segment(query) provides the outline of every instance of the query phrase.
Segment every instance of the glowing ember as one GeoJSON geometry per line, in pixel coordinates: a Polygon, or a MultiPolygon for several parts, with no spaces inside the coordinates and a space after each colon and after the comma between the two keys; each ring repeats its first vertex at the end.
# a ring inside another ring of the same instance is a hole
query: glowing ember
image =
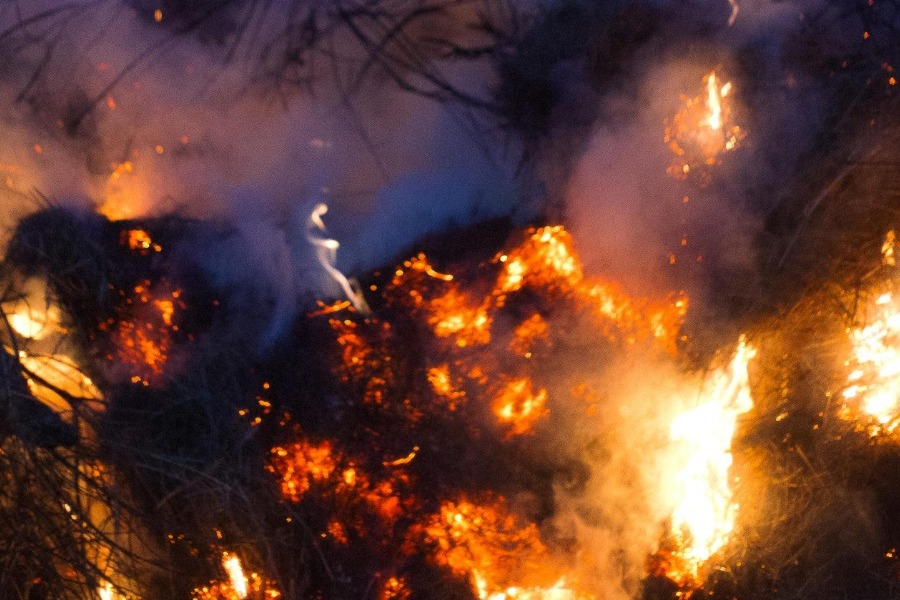
{"type": "Polygon", "coordinates": [[[849,420],[862,419],[871,435],[892,434],[900,424],[900,305],[891,293],[885,293],[878,297],[874,303],[875,319],[867,326],[849,331],[854,354],[847,364],[851,371],[847,379],[847,386],[843,392],[844,406],[841,412],[842,417],[849,420]]]}
{"type": "Polygon", "coordinates": [[[531,358],[534,350],[538,347],[546,347],[550,345],[550,341],[549,337],[550,331],[549,325],[540,315],[536,314],[517,326],[514,332],[514,336],[509,345],[510,350],[514,353],[527,358],[531,358]]]}
{"type": "MultiPolygon", "coordinates": [[[[326,441],[315,445],[303,439],[285,446],[278,446],[272,449],[268,470],[279,477],[283,497],[294,502],[300,502],[309,491],[315,486],[321,496],[329,496],[342,499],[343,504],[356,504],[388,524],[401,515],[403,506],[395,487],[406,483],[406,477],[403,473],[395,472],[392,479],[374,480],[358,466],[357,461],[336,450],[326,441]]],[[[349,521],[341,525],[341,530],[351,526],[359,530],[365,526],[359,519],[358,511],[347,515],[349,521]]],[[[416,447],[410,455],[386,466],[399,467],[412,461],[418,449],[416,447]]]]}
{"type": "Polygon", "coordinates": [[[721,154],[733,150],[745,136],[740,127],[732,123],[731,104],[726,100],[732,92],[732,85],[729,81],[721,85],[715,71],[705,75],[706,94],[692,98],[682,98],[684,106],[672,119],[666,129],[664,140],[676,156],[668,170],[670,175],[679,179],[686,179],[692,171],[714,165],[718,162],[721,154]]]}
{"type": "Polygon", "coordinates": [[[394,577],[390,577],[383,585],[377,600],[409,600],[411,597],[411,592],[407,589],[405,579],[394,577]]]}
{"type": "Polygon", "coordinates": [[[148,232],[142,229],[133,229],[122,232],[122,238],[123,244],[127,245],[129,249],[145,254],[151,251],[158,253],[162,251],[162,247],[154,242],[148,232]]]}
{"type": "Polygon", "coordinates": [[[757,352],[742,338],[728,367],[712,372],[706,382],[697,406],[675,418],[670,427],[670,438],[684,453],[685,459],[677,474],[679,486],[676,507],[672,516],[672,528],[677,547],[676,556],[683,562],[683,566],[675,566],[668,574],[673,580],[680,581],[696,577],[699,567],[725,544],[734,527],[737,507],[733,500],[729,472],[732,462],[731,446],[738,417],[752,408],[753,404],[748,381],[748,364],[757,352]]]}
{"type": "MultiPolygon", "coordinates": [[[[687,301],[682,295],[670,301],[657,304],[642,300],[635,300],[613,283],[585,276],[571,236],[560,225],[531,230],[525,242],[507,254],[501,255],[498,259],[503,267],[493,294],[502,300],[506,293],[517,291],[524,287],[529,287],[552,297],[568,298],[592,310],[603,334],[632,344],[640,339],[657,339],[666,349],[674,350],[676,335],[687,309],[687,301]]],[[[538,338],[541,334],[540,330],[535,330],[538,338]]],[[[536,322],[532,324],[539,329],[540,325],[536,322]]]]}
{"type": "Polygon", "coordinates": [[[395,380],[389,349],[389,343],[393,337],[393,331],[388,323],[372,320],[361,324],[348,319],[343,320],[331,319],[329,324],[335,334],[340,353],[340,367],[337,373],[343,382],[355,386],[361,391],[364,402],[372,404],[381,404],[387,391],[395,380]]]}
{"type": "Polygon", "coordinates": [[[180,290],[168,291],[165,284],[151,290],[150,281],[145,281],[134,288],[133,295],[126,300],[126,304],[133,308],[133,312],[129,319],[124,319],[118,322],[113,337],[117,352],[115,356],[110,357],[122,364],[127,365],[138,381],[146,382],[151,377],[161,375],[170,355],[174,333],[179,330],[174,321],[178,309],[183,309],[180,290]]]}
{"type": "Polygon", "coordinates": [[[431,385],[434,392],[448,401],[448,406],[449,410],[453,411],[457,409],[459,401],[465,397],[465,392],[455,388],[449,370],[449,365],[444,364],[440,366],[429,369],[426,375],[428,380],[431,385]]]}
{"type": "Polygon", "coordinates": [[[467,296],[451,289],[445,295],[435,299],[430,303],[430,308],[434,315],[429,321],[438,337],[446,337],[455,336],[455,342],[457,346],[462,347],[483,345],[489,343],[491,338],[490,331],[492,320],[485,306],[472,307],[467,296]]]}
{"type": "Polygon", "coordinates": [[[295,502],[299,501],[315,482],[327,481],[338,467],[332,453],[332,445],[327,441],[317,445],[312,444],[304,439],[286,447],[280,446],[273,449],[272,467],[280,475],[282,495],[295,502]]]}
{"type": "Polygon", "coordinates": [[[882,253],[882,264],[885,266],[896,266],[896,258],[895,254],[896,246],[896,235],[894,229],[888,231],[883,242],[881,251],[882,253]]]}
{"type": "Polygon", "coordinates": [[[547,392],[544,388],[534,392],[531,381],[526,378],[512,379],[504,384],[494,399],[493,404],[493,410],[498,420],[511,426],[511,434],[522,434],[530,432],[537,421],[547,414],[546,408],[547,392]]]}

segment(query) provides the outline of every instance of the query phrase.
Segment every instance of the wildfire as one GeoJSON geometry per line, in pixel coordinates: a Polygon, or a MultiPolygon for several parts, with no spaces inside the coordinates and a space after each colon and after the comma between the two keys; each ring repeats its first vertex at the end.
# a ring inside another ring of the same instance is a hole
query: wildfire
{"type": "Polygon", "coordinates": [[[210,585],[195,589],[192,596],[193,600],[278,600],[282,595],[274,582],[267,581],[255,572],[246,575],[238,556],[227,552],[222,554],[222,567],[230,580],[209,583],[210,585]]]}
{"type": "MultiPolygon", "coordinates": [[[[340,500],[341,504],[362,506],[388,524],[392,522],[401,514],[402,502],[395,487],[405,484],[406,476],[401,472],[393,473],[393,479],[375,480],[363,471],[356,460],[334,449],[329,441],[314,444],[304,439],[285,446],[277,446],[271,450],[271,461],[267,469],[279,478],[282,496],[293,502],[299,502],[315,487],[319,493],[340,500]]],[[[339,524],[342,531],[348,526],[359,530],[365,526],[358,519],[359,515],[347,511],[347,523],[339,524]]],[[[413,460],[416,450],[406,459],[387,466],[401,466],[413,460]]]]}
{"type": "Polygon", "coordinates": [[[121,237],[123,245],[125,245],[131,250],[136,251],[142,254],[147,254],[151,252],[158,253],[162,251],[162,247],[158,244],[154,242],[149,233],[143,229],[132,229],[123,232],[121,237]]]}
{"type": "Polygon", "coordinates": [[[479,600],[587,600],[591,597],[570,589],[549,562],[549,554],[533,522],[521,527],[513,515],[508,512],[502,500],[479,505],[466,500],[458,502],[448,502],[441,505],[440,513],[433,516],[425,526],[422,535],[434,548],[433,560],[448,567],[455,573],[468,579],[479,600]]]}
{"type": "Polygon", "coordinates": [[[112,584],[106,582],[106,584],[98,588],[97,592],[100,600],[114,600],[115,598],[113,589],[112,584]]]}
{"type": "Polygon", "coordinates": [[[504,269],[498,282],[497,291],[503,293],[517,291],[526,285],[541,286],[551,289],[567,288],[575,288],[584,280],[580,261],[574,252],[570,235],[560,225],[535,229],[522,245],[508,254],[500,257],[504,269]]]}
{"type": "Polygon", "coordinates": [[[548,347],[550,344],[550,326],[538,313],[530,317],[517,326],[514,332],[514,336],[509,345],[509,349],[514,353],[527,358],[531,358],[535,349],[539,347],[548,347]]]}
{"type": "MultiPolygon", "coordinates": [[[[503,265],[494,293],[502,305],[506,294],[528,287],[553,297],[568,298],[590,310],[606,335],[630,343],[643,339],[655,339],[667,349],[674,350],[679,328],[687,309],[687,301],[682,295],[660,303],[634,299],[613,283],[596,278],[589,278],[584,275],[580,259],[576,253],[571,235],[560,225],[531,230],[525,242],[507,254],[502,254],[497,260],[503,265]]],[[[537,321],[532,321],[536,338],[547,333],[537,321]]]]}
{"type": "Polygon", "coordinates": [[[900,336],[900,305],[891,293],[884,293],[875,300],[874,305],[876,316],[868,326],[853,329],[849,332],[853,348],[852,358],[846,364],[852,369],[847,378],[847,383],[842,395],[845,403],[840,415],[847,419],[854,420],[861,416],[868,423],[867,428],[872,436],[894,433],[900,423],[900,336]]]}
{"type": "Polygon", "coordinates": [[[161,375],[170,355],[173,341],[173,334],[178,331],[178,326],[174,321],[177,310],[185,308],[181,298],[181,290],[170,290],[163,284],[152,290],[149,280],[135,286],[132,296],[126,300],[126,304],[133,308],[133,315],[116,323],[113,339],[118,353],[110,357],[129,367],[137,381],[147,381],[150,377],[161,375]]]}
{"type": "Polygon", "coordinates": [[[522,434],[531,432],[535,423],[548,413],[546,409],[547,392],[544,388],[535,392],[532,387],[532,382],[526,378],[520,378],[507,381],[496,395],[493,402],[493,410],[500,423],[510,424],[512,434],[522,434]]]}
{"type": "Polygon", "coordinates": [[[454,336],[456,345],[460,347],[487,345],[491,339],[490,328],[492,320],[485,305],[471,307],[471,301],[468,296],[452,289],[444,295],[433,300],[430,304],[430,309],[433,315],[429,320],[437,336],[443,338],[454,336]]]}
{"type": "Polygon", "coordinates": [[[393,577],[389,577],[382,587],[379,595],[378,600],[408,600],[412,597],[406,586],[406,582],[403,578],[393,577]]]}
{"type": "Polygon", "coordinates": [[[456,388],[450,374],[449,365],[445,364],[437,367],[430,368],[427,373],[427,378],[435,393],[447,400],[449,410],[454,411],[458,408],[458,404],[465,396],[465,392],[456,388]]]}
{"type": "Polygon", "coordinates": [[[273,468],[281,477],[281,488],[283,496],[297,503],[314,483],[328,480],[337,468],[331,445],[328,441],[315,445],[305,440],[301,440],[286,447],[282,446],[277,447],[272,450],[273,458],[272,462],[273,468]]]}
{"type": "Polygon", "coordinates": [[[247,588],[248,582],[247,578],[244,574],[241,566],[240,559],[236,556],[230,556],[226,554],[223,558],[223,566],[228,574],[230,579],[231,585],[238,597],[242,599],[247,598],[247,588]]]}
{"type": "Polygon", "coordinates": [[[675,156],[668,170],[669,174],[678,179],[685,179],[693,171],[714,165],[718,162],[721,155],[736,148],[745,135],[740,127],[732,122],[732,109],[729,100],[733,87],[730,82],[720,83],[716,71],[712,71],[704,77],[706,93],[692,98],[682,97],[683,108],[675,114],[666,128],[664,140],[675,156]]]}
{"type": "Polygon", "coordinates": [[[675,540],[677,559],[666,574],[675,581],[685,581],[695,578],[699,569],[710,557],[724,546],[734,528],[737,508],[731,489],[729,471],[732,464],[731,446],[739,416],[749,411],[753,405],[748,378],[748,364],[757,352],[742,338],[729,365],[712,372],[705,383],[697,405],[674,419],[670,427],[670,439],[683,453],[684,458],[677,473],[676,507],[672,515],[672,534],[675,540]]]}

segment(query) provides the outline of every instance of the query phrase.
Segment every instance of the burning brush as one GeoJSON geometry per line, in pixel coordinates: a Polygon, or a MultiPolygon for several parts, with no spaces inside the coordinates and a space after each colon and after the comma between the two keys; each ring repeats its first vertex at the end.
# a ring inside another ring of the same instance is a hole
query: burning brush
{"type": "MultiPolygon", "coordinates": [[[[97,318],[83,296],[65,295],[71,285],[46,257],[36,257],[59,301],[62,330],[76,329],[103,352],[89,358],[72,348],[98,389],[83,442],[105,457],[96,485],[122,487],[127,493],[129,531],[157,532],[167,543],[146,542],[130,555],[109,544],[93,588],[102,596],[129,597],[158,563],[167,561],[183,578],[168,591],[204,600],[233,600],[315,596],[400,598],[460,596],[484,600],[589,599],[603,596],[587,575],[595,558],[583,551],[573,565],[566,557],[581,542],[554,531],[562,497],[583,489],[595,468],[574,449],[549,457],[543,448],[575,422],[592,423],[597,432],[577,444],[598,445],[610,410],[600,379],[579,368],[564,368],[576,347],[584,364],[611,365],[612,356],[671,363],[681,352],[687,298],[679,292],[660,299],[636,299],[614,283],[585,274],[570,234],[560,226],[533,228],[487,262],[440,269],[422,252],[369,282],[372,313],[361,313],[350,300],[322,306],[303,319],[284,355],[307,354],[311,359],[286,369],[249,353],[200,355],[190,350],[216,335],[216,319],[196,318],[202,312],[228,310],[227,300],[204,295],[212,287],[155,270],[186,227],[99,221],[90,226],[109,229],[108,272],[124,273],[100,300],[107,317],[97,318]],[[248,554],[221,553],[239,544],[248,554]],[[259,567],[245,573],[242,558],[259,567]]],[[[684,590],[701,585],[707,564],[728,542],[738,511],[730,490],[730,444],[738,416],[751,408],[746,369],[754,350],[742,339],[730,363],[701,378],[684,373],[682,411],[656,431],[665,443],[656,450],[676,475],[664,496],[649,498],[669,524],[662,550],[646,545],[666,576],[684,590]]],[[[99,504],[89,518],[103,532],[114,508],[99,504]]]]}
{"type": "MultiPolygon", "coordinates": [[[[840,416],[849,421],[858,422],[872,437],[892,435],[900,424],[900,336],[900,309],[893,290],[894,277],[892,273],[886,291],[870,290],[869,294],[874,296],[864,312],[866,320],[862,326],[847,328],[852,345],[852,354],[846,364],[850,371],[847,376],[846,385],[842,391],[843,405],[840,416]]],[[[882,266],[892,272],[896,268],[895,251],[896,247],[895,232],[891,230],[886,234],[882,249],[882,266]]]]}

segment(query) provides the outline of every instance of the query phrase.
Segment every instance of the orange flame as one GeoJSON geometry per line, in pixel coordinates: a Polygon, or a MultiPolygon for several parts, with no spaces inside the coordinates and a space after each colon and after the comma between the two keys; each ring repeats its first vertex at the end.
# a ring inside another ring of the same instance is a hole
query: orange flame
{"type": "Polygon", "coordinates": [[[534,393],[531,380],[527,378],[519,378],[507,381],[496,395],[493,402],[493,411],[501,423],[510,424],[512,434],[522,434],[531,432],[535,423],[547,414],[546,405],[547,391],[543,388],[534,393]]]}
{"type": "Polygon", "coordinates": [[[274,582],[266,580],[255,572],[246,575],[238,556],[225,552],[222,556],[222,566],[228,577],[228,581],[212,582],[208,585],[193,590],[192,600],[277,600],[283,596],[274,582]]]}
{"type": "Polygon", "coordinates": [[[141,381],[146,384],[151,377],[161,375],[168,360],[172,348],[173,334],[179,330],[174,321],[177,310],[183,308],[180,290],[168,291],[164,284],[151,291],[150,281],[145,281],[134,287],[133,296],[126,299],[126,304],[134,308],[130,320],[122,320],[116,323],[113,338],[117,351],[116,355],[109,357],[129,367],[134,374],[135,381],[141,381]]]}
{"type": "Polygon", "coordinates": [[[741,128],[732,122],[731,105],[727,100],[731,94],[733,86],[729,81],[721,85],[715,71],[711,71],[704,78],[707,93],[691,98],[682,98],[683,108],[676,113],[666,128],[664,140],[675,156],[668,170],[670,175],[678,179],[685,179],[694,171],[717,164],[722,154],[736,148],[745,135],[741,128]]]}
{"type": "Polygon", "coordinates": [[[129,249],[145,254],[151,251],[157,253],[162,251],[162,247],[158,244],[154,243],[149,233],[143,229],[133,229],[122,232],[122,240],[123,244],[128,246],[129,249]]]}
{"type": "Polygon", "coordinates": [[[439,514],[433,516],[425,526],[422,535],[434,547],[432,560],[451,569],[455,573],[468,579],[479,600],[588,600],[590,596],[571,590],[549,559],[549,552],[541,540],[536,526],[532,523],[522,526],[512,514],[508,513],[502,500],[481,505],[465,501],[443,503],[439,514]]]}
{"type": "Polygon", "coordinates": [[[672,515],[672,533],[677,545],[676,554],[679,564],[672,565],[667,575],[678,582],[695,578],[701,566],[726,543],[735,525],[737,508],[732,495],[729,472],[732,462],[731,446],[737,424],[737,418],[751,409],[753,405],[748,378],[748,363],[757,353],[742,336],[729,367],[713,371],[706,382],[698,404],[675,418],[670,425],[670,438],[682,452],[684,457],[677,473],[676,507],[672,515]]]}
{"type": "Polygon", "coordinates": [[[879,296],[874,302],[875,318],[866,326],[849,331],[854,353],[846,365],[851,368],[842,396],[845,403],[839,415],[848,420],[860,420],[872,436],[895,433],[900,422],[900,304],[891,292],[879,296]]]}

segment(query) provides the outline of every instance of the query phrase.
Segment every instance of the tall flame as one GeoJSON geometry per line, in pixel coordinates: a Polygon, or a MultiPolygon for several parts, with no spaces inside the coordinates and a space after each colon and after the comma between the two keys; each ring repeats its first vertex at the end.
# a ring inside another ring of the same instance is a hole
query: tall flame
{"type": "Polygon", "coordinates": [[[732,462],[731,446],[735,431],[738,417],[752,408],[753,404],[748,381],[748,363],[757,353],[742,336],[733,358],[727,368],[716,370],[708,377],[698,405],[672,420],[669,438],[684,451],[685,458],[677,474],[679,487],[676,507],[672,515],[672,533],[678,546],[676,554],[684,566],[675,567],[668,575],[677,581],[695,577],[700,566],[725,545],[734,527],[737,508],[731,489],[729,472],[732,462]]]}
{"type": "Polygon", "coordinates": [[[867,326],[854,329],[849,332],[853,348],[853,355],[846,365],[852,369],[847,378],[847,384],[842,394],[844,401],[841,416],[849,420],[856,420],[862,416],[862,426],[866,427],[872,436],[893,433],[900,424],[900,304],[891,293],[884,293],[875,300],[876,318],[867,326]]]}
{"type": "Polygon", "coordinates": [[[236,555],[230,555],[226,553],[223,557],[223,566],[229,577],[232,586],[238,598],[243,599],[247,597],[248,593],[248,580],[243,571],[240,560],[236,555]]]}

